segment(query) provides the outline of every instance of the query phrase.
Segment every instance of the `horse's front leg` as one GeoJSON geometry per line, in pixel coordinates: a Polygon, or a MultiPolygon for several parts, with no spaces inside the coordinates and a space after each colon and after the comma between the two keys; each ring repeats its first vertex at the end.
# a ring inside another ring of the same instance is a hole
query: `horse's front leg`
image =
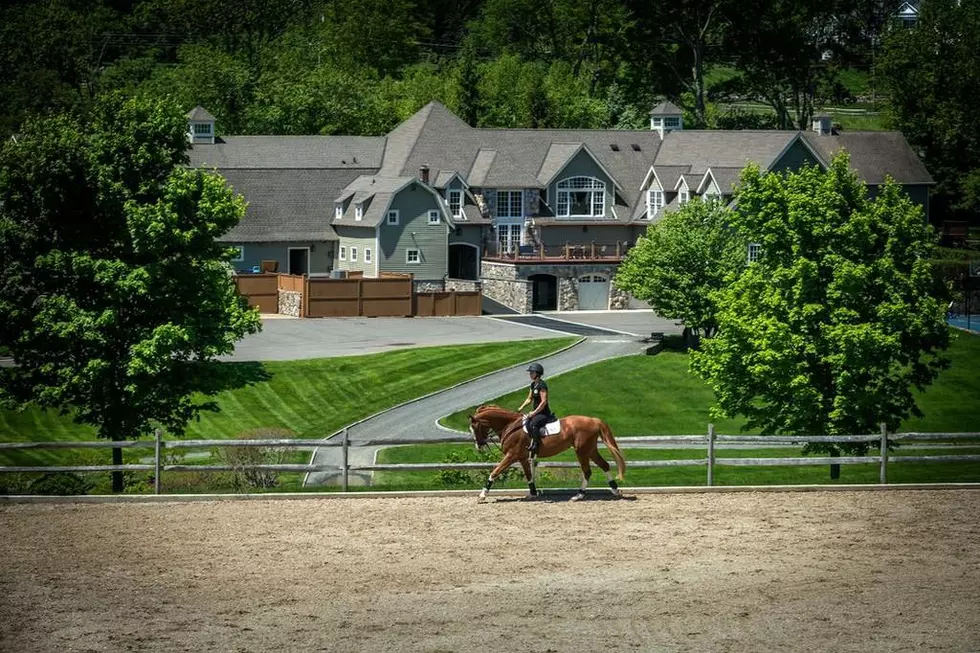
{"type": "Polygon", "coordinates": [[[485,501],[488,493],[495,480],[515,461],[513,456],[510,454],[506,454],[501,462],[492,470],[486,483],[478,498],[478,503],[481,503],[485,501]]]}
{"type": "Polygon", "coordinates": [[[538,494],[533,473],[534,471],[528,456],[522,456],[520,460],[528,485],[529,492],[528,496],[532,498],[537,496],[538,494]]]}

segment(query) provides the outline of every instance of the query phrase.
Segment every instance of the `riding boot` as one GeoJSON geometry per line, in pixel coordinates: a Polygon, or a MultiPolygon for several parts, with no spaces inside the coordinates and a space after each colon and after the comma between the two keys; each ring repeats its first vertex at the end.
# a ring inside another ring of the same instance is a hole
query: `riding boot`
{"type": "Polygon", "coordinates": [[[531,441],[528,447],[532,457],[537,455],[541,440],[541,436],[539,432],[535,432],[530,434],[531,441]]]}

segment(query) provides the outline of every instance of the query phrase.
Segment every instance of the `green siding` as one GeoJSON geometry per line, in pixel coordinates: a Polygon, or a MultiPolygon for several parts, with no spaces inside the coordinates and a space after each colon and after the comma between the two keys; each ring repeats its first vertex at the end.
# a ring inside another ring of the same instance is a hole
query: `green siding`
{"type": "Polygon", "coordinates": [[[288,247],[310,247],[310,273],[321,274],[329,273],[335,264],[336,243],[326,241],[301,241],[296,242],[246,243],[221,243],[225,246],[243,246],[244,260],[230,263],[236,271],[245,272],[250,272],[252,267],[259,265],[262,260],[276,260],[279,264],[279,271],[288,272],[288,247]]]}
{"type": "Polygon", "coordinates": [[[612,181],[601,169],[588,153],[580,151],[562,170],[556,177],[554,182],[548,188],[548,203],[553,211],[557,212],[557,183],[569,177],[584,176],[597,178],[606,184],[605,195],[605,217],[612,217],[611,208],[614,203],[614,193],[615,187],[612,181]]]}
{"type": "Polygon", "coordinates": [[[468,243],[480,247],[482,246],[482,235],[483,227],[479,225],[466,224],[464,223],[459,225],[459,233],[450,232],[449,239],[449,244],[460,243],[468,243]]]}
{"type": "Polygon", "coordinates": [[[399,210],[399,225],[388,225],[384,218],[380,227],[381,271],[409,273],[414,274],[417,280],[432,280],[445,278],[448,268],[448,228],[442,216],[438,225],[428,225],[428,211],[440,209],[440,200],[419,185],[413,183],[398,193],[392,200],[390,208],[399,210]],[[421,264],[406,264],[406,253],[408,249],[419,249],[421,264]]]}
{"type": "Polygon", "coordinates": [[[340,239],[337,258],[337,269],[363,272],[365,276],[376,277],[377,261],[376,230],[367,228],[356,228],[334,225],[340,239]],[[339,246],[345,246],[347,250],[347,261],[339,261],[339,246]],[[364,254],[366,249],[371,250],[372,258],[372,263],[365,263],[364,254]],[[351,251],[356,246],[358,253],[358,259],[355,263],[350,260],[351,251]]]}
{"type": "Polygon", "coordinates": [[[775,172],[782,172],[786,170],[799,170],[805,165],[817,165],[818,161],[810,152],[808,148],[801,142],[797,140],[782,157],[773,164],[771,170],[775,172]]]}

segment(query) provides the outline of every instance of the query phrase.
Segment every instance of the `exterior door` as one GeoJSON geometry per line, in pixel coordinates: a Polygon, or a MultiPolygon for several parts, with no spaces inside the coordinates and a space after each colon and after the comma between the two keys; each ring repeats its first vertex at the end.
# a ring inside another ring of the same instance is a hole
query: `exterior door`
{"type": "Polygon", "coordinates": [[[604,310],[608,309],[609,303],[609,294],[610,286],[608,278],[600,275],[586,275],[579,278],[578,288],[579,306],[579,310],[604,310]]]}
{"type": "Polygon", "coordinates": [[[500,253],[516,253],[521,243],[521,233],[523,228],[523,224],[498,224],[497,228],[498,232],[499,249],[500,253]]]}
{"type": "Polygon", "coordinates": [[[289,258],[288,273],[291,275],[305,275],[309,273],[309,248],[289,248],[289,258]]]}

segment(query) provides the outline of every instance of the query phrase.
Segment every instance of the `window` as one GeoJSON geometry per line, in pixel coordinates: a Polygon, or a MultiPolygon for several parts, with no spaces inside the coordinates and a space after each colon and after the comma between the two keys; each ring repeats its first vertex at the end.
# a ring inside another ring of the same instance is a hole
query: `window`
{"type": "Polygon", "coordinates": [[[597,179],[589,177],[573,177],[557,182],[557,215],[563,217],[604,217],[605,195],[605,183],[597,179]]]}
{"type": "Polygon", "coordinates": [[[748,254],[747,259],[748,263],[752,263],[757,262],[759,258],[761,253],[762,247],[760,243],[750,243],[748,246],[748,254]]]}
{"type": "Polygon", "coordinates": [[[418,249],[406,249],[406,264],[414,265],[418,265],[421,263],[420,250],[418,249]]]}
{"type": "Polygon", "coordinates": [[[498,245],[501,253],[512,253],[516,251],[520,245],[521,239],[522,225],[518,224],[501,224],[497,226],[498,236],[498,245]]]}
{"type": "Polygon", "coordinates": [[[648,219],[652,219],[664,206],[664,193],[662,190],[654,189],[649,189],[647,192],[647,215],[648,219]]]}
{"type": "Polygon", "coordinates": [[[360,203],[358,203],[355,208],[355,220],[358,221],[362,220],[363,216],[363,205],[360,203]]]}
{"type": "Polygon", "coordinates": [[[346,246],[342,245],[340,247],[339,261],[346,261],[347,259],[347,250],[346,246]]]}
{"type": "Polygon", "coordinates": [[[689,189],[685,188],[679,192],[679,204],[684,204],[690,201],[690,194],[689,189]]]}
{"type": "Polygon", "coordinates": [[[440,215],[438,210],[428,210],[428,225],[438,225],[440,222],[440,215]]]}
{"type": "Polygon", "coordinates": [[[337,204],[335,207],[335,219],[341,219],[343,214],[343,208],[342,204],[337,204]]]}
{"type": "Polygon", "coordinates": [[[522,193],[519,189],[514,191],[497,191],[497,217],[502,218],[519,218],[523,217],[523,210],[522,193]]]}
{"type": "Polygon", "coordinates": [[[357,247],[351,247],[350,252],[350,261],[355,263],[358,259],[358,251],[357,247]]]}
{"type": "Polygon", "coordinates": [[[372,258],[371,249],[369,248],[365,248],[364,253],[364,262],[366,263],[370,263],[372,262],[372,258]]]}
{"type": "Polygon", "coordinates": [[[453,218],[458,218],[462,217],[462,190],[448,190],[448,204],[450,213],[453,218]]]}
{"type": "Polygon", "coordinates": [[[244,246],[234,246],[230,248],[234,252],[230,260],[233,262],[240,262],[244,260],[244,246]]]}
{"type": "Polygon", "coordinates": [[[212,132],[212,127],[211,123],[195,123],[193,127],[195,135],[205,135],[210,136],[212,132]]]}
{"type": "Polygon", "coordinates": [[[680,116],[668,116],[664,118],[664,124],[665,128],[670,129],[675,129],[680,127],[680,116]]]}
{"type": "Polygon", "coordinates": [[[399,210],[390,210],[387,212],[386,223],[389,225],[399,225],[399,210]]]}

